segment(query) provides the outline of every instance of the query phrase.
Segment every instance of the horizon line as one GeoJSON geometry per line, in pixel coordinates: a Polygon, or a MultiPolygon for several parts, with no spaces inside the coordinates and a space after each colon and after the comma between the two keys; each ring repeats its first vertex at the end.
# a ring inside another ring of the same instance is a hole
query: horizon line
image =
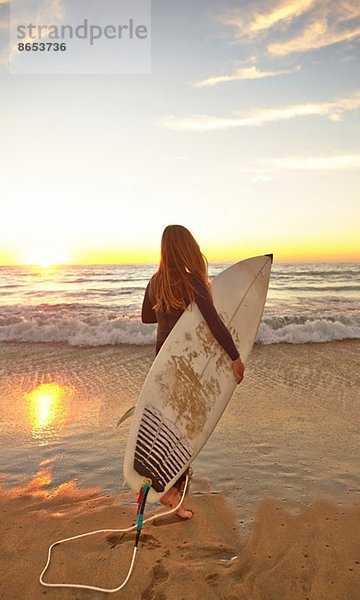
{"type": "MultiPolygon", "coordinates": [[[[109,262],[99,263],[66,262],[64,263],[56,263],[49,265],[43,265],[35,263],[31,264],[25,263],[8,263],[0,264],[0,268],[5,267],[22,267],[48,269],[59,267],[70,267],[75,266],[79,267],[112,266],[157,266],[160,262],[121,262],[107,263],[109,262]]],[[[345,259],[345,260],[340,259],[336,260],[325,260],[321,259],[307,260],[294,259],[290,260],[280,260],[278,261],[274,258],[273,264],[351,264],[360,263],[360,258],[352,260],[345,259]]],[[[225,260],[223,261],[208,261],[208,265],[235,264],[242,261],[225,260]]],[[[263,256],[261,253],[256,256],[263,256]]],[[[245,258],[241,260],[246,260],[245,258]]]]}

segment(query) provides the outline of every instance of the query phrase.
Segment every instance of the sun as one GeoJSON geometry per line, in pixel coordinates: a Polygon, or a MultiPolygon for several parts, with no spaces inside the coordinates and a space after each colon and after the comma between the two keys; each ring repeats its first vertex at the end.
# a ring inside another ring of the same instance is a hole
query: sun
{"type": "Polygon", "coordinates": [[[53,250],[48,248],[38,248],[40,249],[31,250],[27,252],[24,256],[22,263],[28,265],[46,268],[54,267],[54,266],[62,264],[66,264],[68,261],[68,256],[63,252],[57,250],[53,250]]]}

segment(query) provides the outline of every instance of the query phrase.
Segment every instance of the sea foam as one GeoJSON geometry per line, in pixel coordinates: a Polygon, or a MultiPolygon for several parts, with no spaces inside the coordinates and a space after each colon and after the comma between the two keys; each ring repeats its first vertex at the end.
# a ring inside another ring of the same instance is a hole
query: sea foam
{"type": "MultiPolygon", "coordinates": [[[[29,310],[24,314],[11,314],[3,315],[0,319],[0,342],[65,342],[74,346],[94,346],[128,344],[141,345],[154,344],[156,335],[156,325],[143,324],[138,318],[130,317],[117,317],[106,315],[69,315],[68,311],[58,314],[54,311],[29,310]]],[[[274,316],[264,318],[260,325],[257,340],[260,344],[274,344],[284,342],[294,344],[315,343],[345,339],[360,339],[360,316],[337,315],[325,318],[314,318],[307,316],[274,316]]]]}

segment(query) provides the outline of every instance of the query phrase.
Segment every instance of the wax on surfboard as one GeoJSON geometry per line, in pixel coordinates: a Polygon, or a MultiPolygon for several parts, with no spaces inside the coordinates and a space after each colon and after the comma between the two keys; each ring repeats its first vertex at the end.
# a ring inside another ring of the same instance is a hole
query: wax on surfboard
{"type": "MultiPolygon", "coordinates": [[[[231,367],[231,360],[212,334],[197,305],[193,303],[184,312],[164,342],[146,378],[137,403],[131,425],[124,460],[124,478],[128,485],[137,491],[141,486],[145,477],[150,478],[152,482],[147,501],[156,502],[167,491],[192,462],[208,439],[227,405],[237,385],[231,367]]],[[[263,255],[243,260],[231,266],[214,278],[211,289],[215,307],[229,330],[240,353],[242,361],[246,364],[256,337],[266,299],[273,255],[263,255]]]]}

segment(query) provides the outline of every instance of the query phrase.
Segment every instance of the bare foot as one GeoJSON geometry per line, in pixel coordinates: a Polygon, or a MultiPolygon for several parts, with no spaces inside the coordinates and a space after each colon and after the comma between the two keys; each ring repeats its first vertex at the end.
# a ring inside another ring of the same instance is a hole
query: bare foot
{"type": "Polygon", "coordinates": [[[180,502],[180,498],[181,498],[179,491],[174,487],[172,487],[160,498],[160,502],[166,506],[173,508],[180,502]]]}
{"type": "Polygon", "coordinates": [[[187,510],[180,507],[176,513],[179,517],[185,520],[190,520],[192,517],[193,519],[194,514],[192,510],[187,510]]]}
{"type": "MultiPolygon", "coordinates": [[[[170,508],[174,508],[180,503],[181,495],[178,489],[174,487],[172,487],[161,497],[160,502],[164,505],[170,508]]],[[[193,511],[184,509],[180,506],[176,513],[179,517],[185,520],[191,519],[193,516],[193,511]]]]}

